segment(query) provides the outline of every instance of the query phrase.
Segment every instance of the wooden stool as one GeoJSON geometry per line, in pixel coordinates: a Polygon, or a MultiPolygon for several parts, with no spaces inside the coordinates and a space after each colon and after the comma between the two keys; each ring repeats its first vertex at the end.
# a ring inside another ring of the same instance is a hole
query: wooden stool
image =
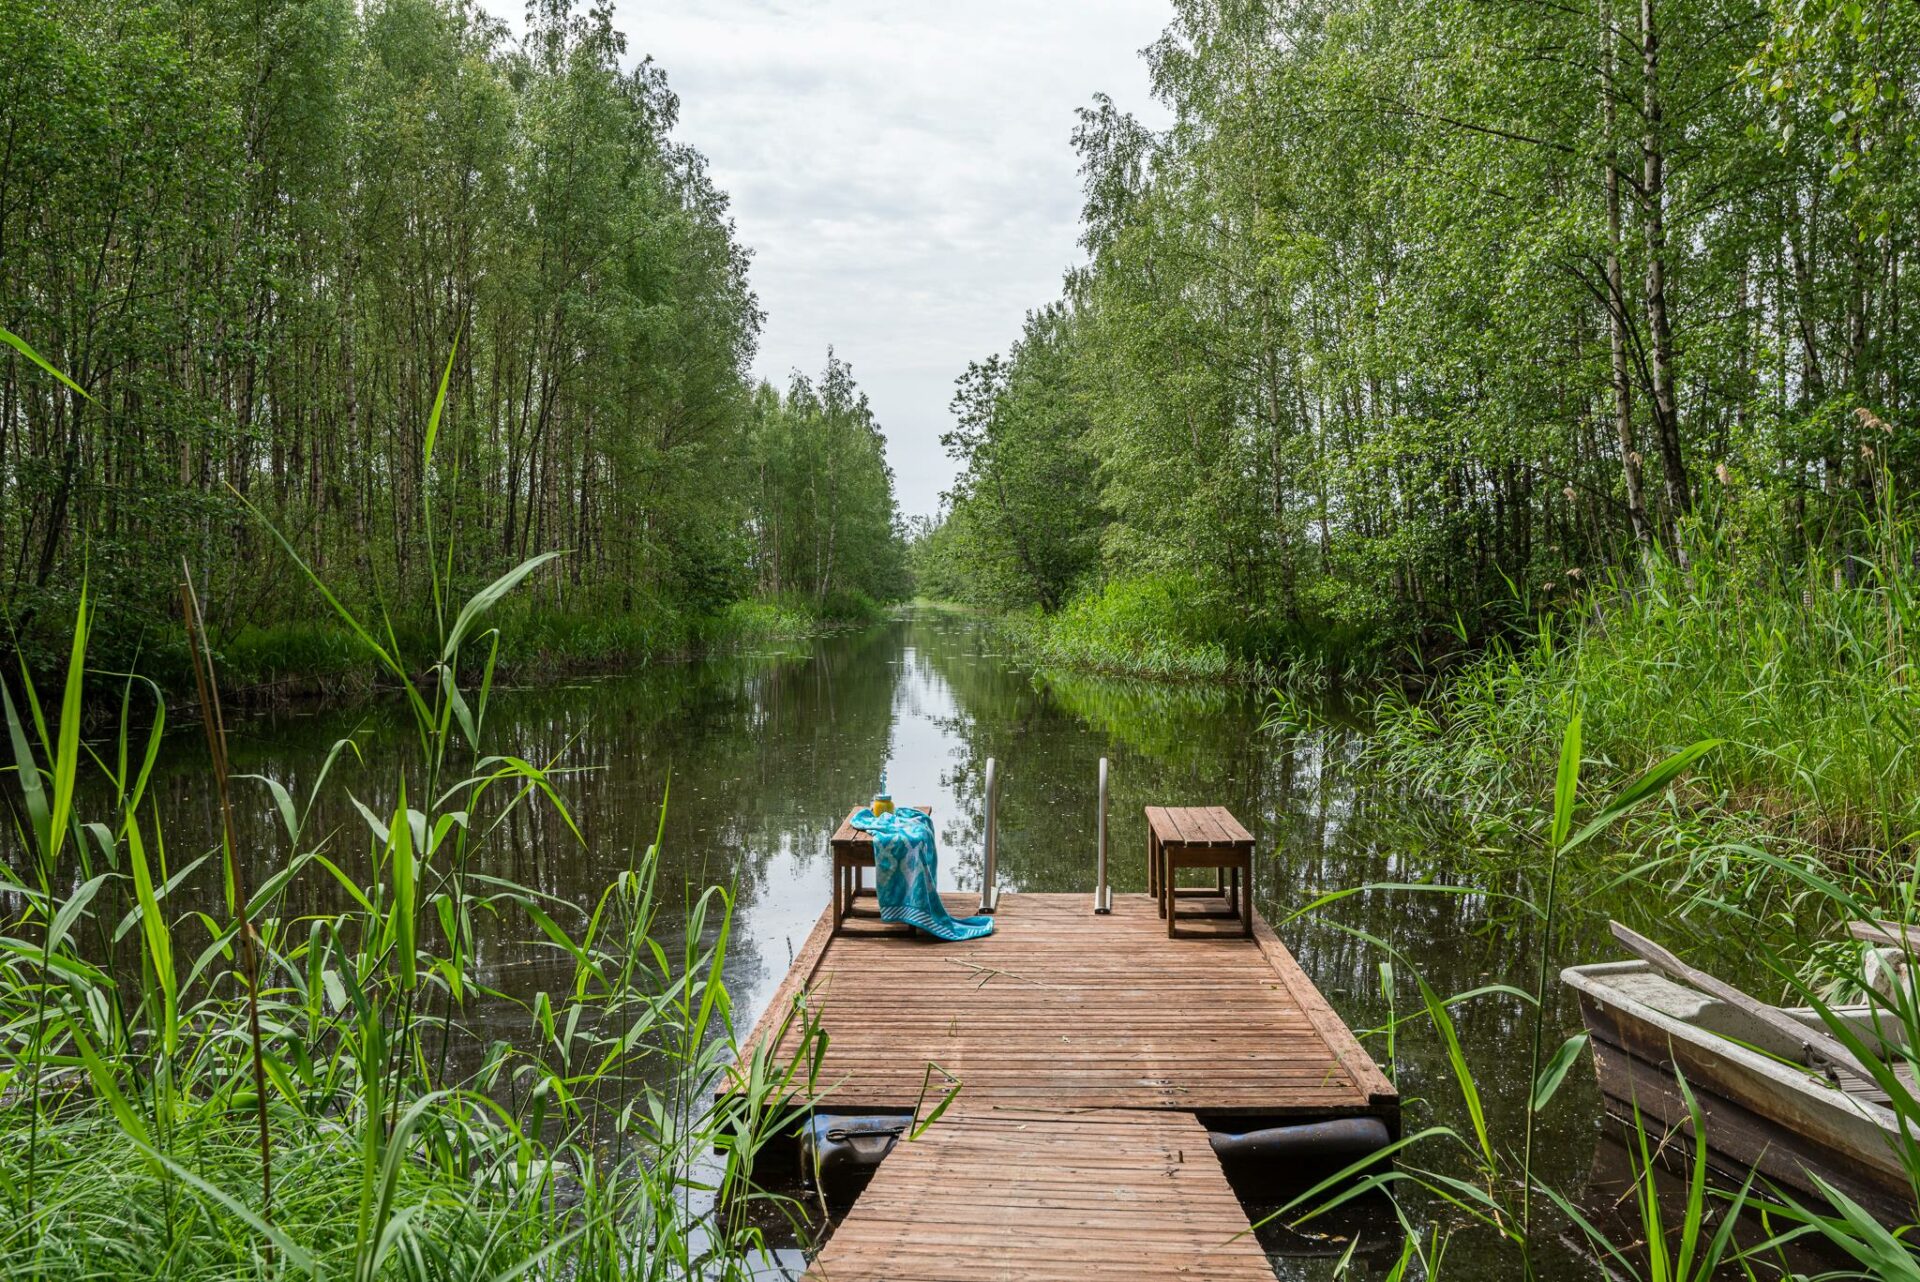
{"type": "Polygon", "coordinates": [[[1155,897],[1169,937],[1177,936],[1178,898],[1212,894],[1227,900],[1228,912],[1188,912],[1187,919],[1223,917],[1240,919],[1243,937],[1252,937],[1252,836],[1224,807],[1147,807],[1149,893],[1155,897]],[[1208,866],[1217,872],[1214,890],[1179,891],[1175,884],[1179,868],[1208,866]]]}
{"type": "MultiPolygon", "coordinates": [[[[863,896],[877,896],[877,888],[870,890],[865,886],[864,870],[875,867],[872,834],[851,824],[852,818],[866,807],[854,807],[830,838],[833,885],[833,934],[839,934],[857,899],[863,896]]],[[[917,806],[911,808],[930,814],[930,808],[917,806]]],[[[912,934],[913,927],[902,924],[901,930],[912,934]]]]}

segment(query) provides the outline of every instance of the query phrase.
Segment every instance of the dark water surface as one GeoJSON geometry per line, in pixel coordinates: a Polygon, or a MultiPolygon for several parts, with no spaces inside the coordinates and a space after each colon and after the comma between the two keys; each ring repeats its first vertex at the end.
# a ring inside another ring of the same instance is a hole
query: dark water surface
{"type": "MultiPolygon", "coordinates": [[[[1144,805],[1224,804],[1256,834],[1258,903],[1322,991],[1399,1083],[1408,1133],[1438,1123],[1472,1135],[1462,1097],[1414,986],[1413,967],[1442,995],[1503,983],[1530,988],[1536,959],[1519,905],[1503,893],[1372,890],[1288,921],[1320,894],[1373,882],[1432,883],[1475,889],[1490,879],[1488,853],[1422,834],[1447,830],[1397,797],[1368,791],[1351,768],[1360,730],[1326,729],[1290,742],[1262,733],[1256,692],[1037,674],[1022,669],[978,620],[929,611],[857,634],[760,654],[537,689],[495,692],[487,736],[493,747],[570,770],[559,786],[586,842],[577,842],[547,806],[527,806],[493,849],[493,872],[584,907],[652,840],[669,785],[663,868],[669,928],[690,896],[712,882],[729,888],[737,908],[727,974],[742,1034],[761,1011],[829,897],[827,836],[848,807],[869,798],[883,767],[900,802],[933,807],[946,886],[975,889],[981,878],[984,763],[997,757],[1002,780],[1000,881],[1004,891],[1092,892],[1097,762],[1111,758],[1113,879],[1117,891],[1144,891],[1144,805]],[[1391,997],[1380,968],[1392,961],[1391,997]]],[[[392,811],[384,790],[414,746],[397,708],[376,706],[343,713],[252,720],[234,728],[234,768],[275,777],[303,802],[332,744],[352,735],[365,762],[341,761],[314,820],[352,846],[365,836],[343,792],[392,811]]],[[[1537,1176],[1600,1216],[1619,1194],[1620,1153],[1606,1142],[1590,1068],[1583,1059],[1546,1112],[1537,1176]]],[[[1499,1146],[1517,1151],[1528,1076],[1527,1008],[1514,996],[1490,992],[1452,1008],[1499,1146]]],[[[1402,1231],[1388,1209],[1375,1204],[1271,1241],[1282,1278],[1326,1278],[1357,1234],[1354,1276],[1379,1276],[1399,1255],[1402,1231]]],[[[186,729],[173,735],[156,791],[172,844],[215,831],[201,738],[186,729]]],[[[1518,1258],[1487,1229],[1416,1194],[1406,1209],[1422,1234],[1447,1238],[1445,1277],[1518,1276],[1518,1258]]],[[[550,947],[489,938],[482,964],[491,984],[523,999],[565,983],[570,972],[550,947]]],[[[243,846],[270,853],[286,843],[263,788],[239,785],[243,846]]],[[[1557,945],[1556,963],[1605,958],[1602,918],[1586,905],[1557,945]]],[[[1549,1235],[1537,1254],[1546,1278],[1602,1277],[1565,1234],[1549,1235]]],[[[476,1039],[525,1036],[527,1015],[506,1004],[477,1013],[476,1039]]],[[[289,913],[337,909],[338,888],[314,874],[292,887],[289,913]]],[[[1466,1176],[1462,1148],[1441,1138],[1414,1152],[1411,1163],[1466,1176]]],[[[1579,1023],[1557,982],[1549,998],[1549,1050],[1579,1023]]]]}

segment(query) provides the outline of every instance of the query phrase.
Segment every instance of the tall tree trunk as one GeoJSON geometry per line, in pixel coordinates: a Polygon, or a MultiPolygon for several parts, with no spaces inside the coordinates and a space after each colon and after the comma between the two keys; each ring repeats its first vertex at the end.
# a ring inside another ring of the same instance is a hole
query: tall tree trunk
{"type": "MultiPolygon", "coordinates": [[[[1891,353],[1902,353],[1900,314],[1900,246],[1904,243],[1898,231],[1899,224],[1896,219],[1894,233],[1887,238],[1888,269],[1887,298],[1888,302],[1886,350],[1891,353]]],[[[1903,361],[1896,358],[1888,361],[1888,388],[1887,407],[1891,415],[1898,415],[1903,409],[1903,393],[1901,375],[1903,361]]]]}
{"type": "MultiPolygon", "coordinates": [[[[1666,231],[1664,223],[1664,166],[1662,104],[1658,83],[1659,43],[1654,0],[1641,0],[1641,26],[1644,118],[1642,191],[1647,257],[1645,299],[1652,360],[1654,417],[1662,463],[1668,517],[1675,521],[1691,512],[1691,497],[1679,430],[1673,368],[1673,347],[1666,293],[1666,231]]],[[[1685,556],[1676,535],[1675,554],[1684,562],[1685,556]]]]}
{"type": "Polygon", "coordinates": [[[1635,444],[1632,411],[1632,387],[1628,358],[1627,311],[1621,262],[1622,232],[1619,161],[1616,139],[1617,113],[1615,78],[1617,72],[1616,47],[1618,39],[1610,0],[1602,0],[1601,16],[1603,125],[1606,135],[1604,180],[1608,234],[1608,252],[1606,265],[1614,424],[1619,446],[1629,517],[1634,537],[1643,548],[1651,547],[1653,540],[1645,506],[1640,457],[1635,444]]]}
{"type": "Polygon", "coordinates": [[[76,393],[68,397],[70,409],[66,419],[66,440],[62,450],[59,477],[54,489],[34,579],[35,587],[44,588],[52,577],[66,530],[74,490],[79,471],[81,440],[81,397],[76,393]]]}

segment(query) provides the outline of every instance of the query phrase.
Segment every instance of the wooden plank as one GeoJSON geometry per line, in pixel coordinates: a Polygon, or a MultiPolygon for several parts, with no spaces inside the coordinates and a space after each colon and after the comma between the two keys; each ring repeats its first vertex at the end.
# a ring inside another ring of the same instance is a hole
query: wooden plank
{"type": "MultiPolygon", "coordinates": [[[[1648,977],[1619,964],[1574,968],[1567,977],[1578,992],[1581,1015],[1590,1033],[1601,1092],[1627,1106],[1616,1111],[1629,1119],[1635,1096],[1662,1082],[1664,1093],[1647,1106],[1670,1125],[1685,1125],[1691,1120],[1675,1082],[1684,1078],[1706,1112],[1706,1140],[1715,1149],[1734,1156],[1748,1151],[1781,1157],[1781,1164],[1760,1160],[1762,1171],[1812,1189],[1787,1156],[1796,1152],[1852,1196],[1847,1179],[1871,1183],[1907,1207],[1898,1217],[1901,1224],[1912,1221],[1912,1182],[1896,1151],[1899,1122],[1891,1111],[1865,1103],[1831,1086],[1811,1071],[1701,1028],[1667,1008],[1668,1000],[1657,992],[1614,980],[1648,977]],[[1727,1126],[1721,1124],[1728,1108],[1736,1110],[1727,1126]]],[[[1743,1172],[1757,1157],[1737,1168],[1743,1172]]]]}
{"type": "Polygon", "coordinates": [[[1212,829],[1203,809],[1191,808],[1179,808],[1173,812],[1183,836],[1183,843],[1190,846],[1209,846],[1217,843],[1217,835],[1212,829]]]}
{"type": "Polygon", "coordinates": [[[820,1282],[972,1282],[984,1276],[1054,1281],[1177,1276],[1199,1282],[1271,1282],[1273,1272],[1197,1121],[1188,1116],[1101,1110],[1074,1112],[1036,1109],[950,1114],[918,1140],[897,1147],[813,1262],[806,1277],[820,1282]]]}
{"type": "MultiPolygon", "coordinates": [[[[963,1106],[1035,1105],[1218,1112],[1227,1115],[1315,1116],[1397,1112],[1397,1096],[1283,949],[1284,969],[1262,945],[1239,938],[1239,922],[1183,922],[1183,937],[1169,942],[1150,898],[1119,894],[1109,917],[1090,914],[1083,895],[1004,895],[994,936],[960,943],[936,943],[889,933],[844,931],[827,944],[806,982],[829,1040],[820,1075],[822,1106],[847,1110],[912,1108],[934,1064],[933,1099],[954,1079],[963,1106]]],[[[970,900],[955,894],[948,903],[955,912],[970,911],[970,900]]]]}
{"type": "Polygon", "coordinates": [[[848,812],[835,830],[830,839],[830,843],[836,845],[848,844],[855,840],[858,836],[863,835],[862,831],[853,827],[851,821],[853,815],[858,814],[857,807],[848,812]]]}
{"type": "Polygon", "coordinates": [[[1295,1002],[1313,1024],[1332,1052],[1353,1075],[1357,1085],[1366,1094],[1369,1107],[1381,1111],[1391,1110],[1397,1127],[1397,1089],[1360,1044],[1350,1029],[1332,1008],[1264,918],[1256,914],[1254,920],[1255,940],[1274,971],[1286,985],[1295,1002]]]}
{"type": "Polygon", "coordinates": [[[1849,924],[1849,933],[1852,939],[1909,950],[1920,948],[1920,925],[1908,925],[1887,921],[1857,921],[1849,924]]]}
{"type": "Polygon", "coordinates": [[[1252,844],[1254,839],[1251,833],[1224,807],[1216,807],[1209,808],[1215,822],[1230,842],[1252,844]]]}
{"type": "Polygon", "coordinates": [[[1217,827],[1208,808],[1185,808],[1179,812],[1180,825],[1186,835],[1187,843],[1192,845],[1217,846],[1225,843],[1225,834],[1217,827]]]}
{"type": "MultiPolygon", "coordinates": [[[[850,809],[830,838],[830,845],[841,847],[858,847],[871,846],[873,836],[865,830],[855,827],[852,822],[853,817],[867,807],[857,806],[850,809]]],[[[931,816],[932,810],[931,806],[916,806],[906,807],[918,810],[931,816]]]]}
{"type": "Polygon", "coordinates": [[[1164,844],[1175,846],[1184,845],[1206,845],[1212,843],[1212,837],[1196,811],[1190,808],[1160,807],[1159,812],[1159,825],[1156,830],[1164,844]]]}
{"type": "MultiPolygon", "coordinates": [[[[1892,1106],[1892,1095],[1875,1079],[1862,1076],[1844,1066],[1834,1065],[1832,1072],[1833,1080],[1845,1093],[1854,1098],[1885,1106],[1892,1106]]],[[[1900,1063],[1889,1066],[1893,1075],[1910,1095],[1920,1091],[1920,1081],[1916,1080],[1915,1068],[1910,1064],[1900,1063]]]]}
{"type": "Polygon", "coordinates": [[[1657,1045],[1614,1040],[1617,1033],[1635,1031],[1583,995],[1581,1005],[1593,1035],[1591,1051],[1606,1107],[1623,1125],[1634,1126],[1636,1115],[1654,1140],[1664,1143],[1661,1128],[1678,1132],[1674,1140],[1682,1153],[1692,1153],[1692,1113],[1677,1084],[1676,1067],[1684,1075],[1705,1123],[1710,1162],[1732,1186],[1738,1187],[1753,1170],[1798,1190],[1820,1207],[1826,1201],[1809,1176],[1816,1175],[1858,1202],[1885,1223],[1910,1223],[1915,1214],[1905,1173],[1891,1155],[1890,1144],[1865,1151],[1830,1134],[1811,1135],[1784,1124],[1774,1114],[1777,1100],[1760,1101],[1720,1090],[1729,1079],[1716,1080],[1710,1055],[1695,1059],[1694,1048],[1677,1040],[1657,1045]]]}
{"type": "Polygon", "coordinates": [[[1170,844],[1206,847],[1252,845],[1253,836],[1224,806],[1201,807],[1147,807],[1148,822],[1157,835],[1170,844]]]}

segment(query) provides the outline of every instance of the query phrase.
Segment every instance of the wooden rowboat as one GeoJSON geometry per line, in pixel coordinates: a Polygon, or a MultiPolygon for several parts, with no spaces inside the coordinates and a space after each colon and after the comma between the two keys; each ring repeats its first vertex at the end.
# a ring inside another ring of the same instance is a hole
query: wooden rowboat
{"type": "MultiPolygon", "coordinates": [[[[1702,1113],[1711,1163],[1738,1184],[1752,1168],[1773,1182],[1811,1198],[1810,1209],[1825,1207],[1815,1176],[1853,1198],[1886,1223],[1905,1224],[1915,1221],[1914,1180],[1902,1158],[1901,1122],[1860,1062],[1832,1037],[1816,1011],[1774,1008],[1681,963],[1658,946],[1616,926],[1615,934],[1642,956],[1637,960],[1567,968],[1561,979],[1576,990],[1591,1042],[1598,1081],[1610,1112],[1631,1124],[1636,1109],[1650,1131],[1686,1127],[1690,1116],[1675,1076],[1682,1073],[1702,1113]]],[[[1884,1049],[1868,1007],[1841,1010],[1866,1044],[1884,1049]]],[[[1911,1068],[1895,1053],[1900,1078],[1911,1085],[1911,1068]]]]}

